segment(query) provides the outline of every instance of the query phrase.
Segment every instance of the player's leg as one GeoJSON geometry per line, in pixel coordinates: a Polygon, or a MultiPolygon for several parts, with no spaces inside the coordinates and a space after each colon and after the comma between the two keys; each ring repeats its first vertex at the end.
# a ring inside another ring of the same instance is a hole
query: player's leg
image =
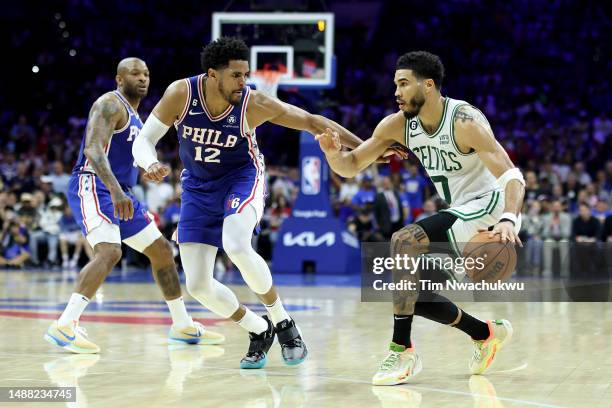
{"type": "MultiPolygon", "coordinates": [[[[83,233],[94,250],[94,257],[80,272],[74,291],[70,298],[66,307],[59,319],[51,324],[45,336],[47,341],[76,353],[95,353],[99,352],[99,347],[88,340],[85,331],[77,325],[82,313],[106,277],[121,258],[121,239],[118,221],[114,217],[114,211],[110,194],[101,182],[96,183],[93,175],[75,175],[71,176],[68,194],[68,201],[77,222],[81,227],[83,233]]],[[[62,245],[67,252],[67,241],[62,245]]]]}
{"type": "Polygon", "coordinates": [[[222,238],[224,250],[232,261],[238,268],[249,288],[256,293],[266,308],[275,326],[275,330],[280,344],[283,358],[287,365],[297,365],[304,361],[308,353],[307,348],[294,321],[285,310],[272,281],[270,269],[264,259],[253,249],[251,241],[252,234],[258,222],[258,217],[255,207],[251,205],[246,205],[240,211],[227,216],[224,221],[222,238]]]}
{"type": "MultiPolygon", "coordinates": [[[[457,308],[456,317],[451,325],[463,331],[472,338],[474,351],[468,367],[473,374],[482,374],[492,365],[498,352],[511,339],[513,332],[512,324],[507,320],[501,319],[482,321],[469,315],[464,311],[457,308]]],[[[464,246],[481,228],[486,228],[496,223],[503,212],[504,201],[502,195],[497,205],[490,212],[478,218],[467,217],[463,220],[461,214],[476,211],[480,206],[484,208],[482,203],[470,202],[455,210],[459,217],[448,230],[447,236],[452,246],[461,254],[464,246]]],[[[431,303],[425,307],[436,310],[447,303],[443,301],[431,303]]],[[[457,307],[448,301],[448,310],[457,307]]],[[[436,316],[429,316],[434,320],[441,315],[436,316]]],[[[520,230],[520,219],[516,228],[520,230]]],[[[488,202],[486,195],[482,200],[488,202]]]]}
{"type": "Polygon", "coordinates": [[[183,268],[185,273],[187,290],[193,297],[215,314],[235,322],[250,333],[251,343],[247,354],[240,363],[241,368],[261,368],[267,363],[267,353],[274,340],[274,332],[272,324],[266,317],[262,318],[240,303],[233,292],[226,286],[214,279],[213,273],[215,260],[218,248],[207,244],[195,243],[180,243],[179,247],[183,268]]]}
{"type": "Polygon", "coordinates": [[[130,194],[134,208],[134,215],[132,219],[120,223],[121,234],[124,243],[136,251],[145,254],[151,263],[152,272],[157,285],[161,290],[170,312],[173,322],[168,335],[168,342],[172,344],[178,343],[197,344],[221,344],[224,340],[224,335],[205,329],[201,323],[193,321],[188,314],[182,295],[179,278],[170,242],[164,238],[154,222],[152,217],[136,198],[130,194]]]}
{"type": "MultiPolygon", "coordinates": [[[[414,349],[411,339],[411,328],[415,310],[415,305],[418,298],[418,292],[414,290],[393,291],[393,304],[394,322],[392,342],[389,347],[389,351],[372,380],[373,385],[393,385],[407,382],[422,370],[421,359],[414,349]]],[[[411,224],[392,234],[390,256],[405,255],[416,257],[427,251],[429,239],[423,227],[418,224],[411,224]]],[[[408,280],[418,283],[418,272],[393,270],[393,280],[396,282],[408,280]]]]}
{"type": "Polygon", "coordinates": [[[150,259],[153,274],[155,279],[162,292],[171,314],[173,320],[173,324],[169,332],[169,343],[175,344],[179,343],[196,344],[220,344],[224,342],[225,338],[222,334],[206,329],[200,322],[194,322],[187,312],[182,295],[178,274],[172,251],[171,243],[161,236],[150,245],[142,252],[150,259]]]}
{"type": "Polygon", "coordinates": [[[45,336],[46,340],[75,353],[99,353],[99,347],[87,339],[87,335],[78,324],[81,315],[96,292],[121,257],[120,235],[118,226],[104,222],[87,235],[94,248],[94,258],[80,271],[75,289],[70,298],[66,307],[58,320],[51,324],[45,336]]]}
{"type": "MultiPolygon", "coordinates": [[[[486,323],[474,318],[460,309],[454,304],[444,297],[440,295],[430,292],[422,291],[419,295],[415,308],[415,314],[440,323],[445,324],[452,325],[462,330],[476,340],[483,340],[487,338],[489,334],[488,327],[486,323]]],[[[422,220],[418,223],[427,235],[432,247],[443,247],[439,250],[446,252],[448,245],[455,249],[455,244],[449,241],[449,237],[457,237],[452,231],[458,231],[457,226],[461,227],[463,221],[453,214],[446,212],[440,212],[440,213],[422,220]]],[[[461,237],[465,236],[462,232],[461,237]]]]}
{"type": "Polygon", "coordinates": [[[193,177],[185,169],[182,178],[181,210],[176,239],[178,243],[188,291],[201,303],[216,314],[234,321],[248,332],[251,340],[248,352],[240,364],[241,368],[261,368],[266,364],[268,351],[272,344],[275,336],[272,323],[266,318],[262,318],[240,304],[232,291],[212,277],[217,250],[222,244],[222,229],[225,210],[227,191],[231,185],[225,181],[209,182],[193,177]]]}

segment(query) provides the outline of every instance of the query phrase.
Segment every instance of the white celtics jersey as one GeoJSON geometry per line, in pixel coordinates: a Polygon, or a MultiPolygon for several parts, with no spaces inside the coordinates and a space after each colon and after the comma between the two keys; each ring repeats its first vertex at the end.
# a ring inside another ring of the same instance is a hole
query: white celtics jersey
{"type": "Polygon", "coordinates": [[[437,131],[429,135],[422,126],[418,117],[408,120],[406,124],[406,145],[418,158],[433,182],[440,197],[444,198],[451,207],[458,206],[493,191],[498,190],[496,179],[490,171],[484,165],[475,151],[464,153],[458,149],[455,139],[453,122],[457,109],[461,106],[470,105],[466,102],[445,97],[443,116],[437,131]]]}

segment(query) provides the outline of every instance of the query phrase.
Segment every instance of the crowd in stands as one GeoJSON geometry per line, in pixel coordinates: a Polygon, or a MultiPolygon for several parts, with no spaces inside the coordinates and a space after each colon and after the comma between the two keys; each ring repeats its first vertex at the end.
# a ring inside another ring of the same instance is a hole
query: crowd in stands
{"type": "MultiPolygon", "coordinates": [[[[605,38],[605,13],[596,2],[583,3],[554,0],[547,3],[459,1],[437,3],[414,1],[408,15],[398,2],[382,2],[370,19],[345,25],[342,14],[337,14],[336,51],[338,62],[336,89],[307,93],[279,92],[280,98],[332,118],[366,140],[382,117],[395,111],[392,76],[398,53],[421,48],[440,54],[448,70],[442,94],[471,101],[486,114],[499,141],[527,179],[522,236],[527,245],[529,266],[546,275],[550,270],[550,250],[561,242],[612,241],[612,120],[605,38]]],[[[88,109],[97,96],[114,88],[114,67],[122,56],[140,56],[148,62],[152,75],[151,91],[139,109],[144,119],[171,80],[198,73],[198,51],[209,35],[210,7],[200,2],[186,2],[180,12],[157,13],[135,4],[71,0],[63,10],[46,3],[13,7],[1,18],[12,48],[19,54],[18,62],[7,67],[14,78],[0,97],[0,222],[2,227],[0,267],[44,266],[73,267],[91,257],[91,248],[82,237],[65,199],[69,176],[83,136],[88,109]],[[23,23],[33,11],[45,16],[46,23],[35,26],[23,23]]],[[[352,181],[333,176],[331,190],[334,212],[361,241],[387,241],[394,230],[438,211],[446,204],[440,199],[415,158],[372,168],[352,181]]],[[[267,161],[268,201],[257,246],[268,260],[281,224],[290,215],[299,185],[297,134],[279,127],[264,126],[257,134],[267,161]]],[[[178,222],[180,199],[179,170],[176,136],[169,135],[159,145],[161,159],[171,164],[175,172],[162,184],[142,183],[133,192],[145,203],[168,238],[178,222]]],[[[357,1],[351,11],[357,15],[372,4],[357,1]]]]}

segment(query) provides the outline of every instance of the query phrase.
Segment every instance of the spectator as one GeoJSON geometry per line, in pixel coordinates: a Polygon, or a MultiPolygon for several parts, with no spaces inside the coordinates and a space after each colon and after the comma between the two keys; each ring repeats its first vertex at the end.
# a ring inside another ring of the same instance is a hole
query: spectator
{"type": "Polygon", "coordinates": [[[74,269],[77,267],[82,249],[84,249],[90,261],[93,257],[93,250],[83,235],[82,235],[79,227],[71,212],[70,206],[66,205],[62,216],[59,223],[61,230],[59,237],[60,248],[62,257],[62,268],[67,269],[67,268],[74,269]],[[74,250],[71,260],[69,253],[69,245],[74,245],[74,250]]]}
{"type": "Polygon", "coordinates": [[[577,205],[578,195],[582,188],[575,173],[571,172],[568,174],[567,181],[563,185],[563,194],[568,200],[568,211],[573,213],[577,211],[577,205]]]}
{"type": "Polygon", "coordinates": [[[574,172],[577,176],[578,180],[579,183],[583,185],[589,185],[592,181],[592,179],[590,175],[586,172],[584,163],[579,161],[574,164],[574,172]]]}
{"type": "Polygon", "coordinates": [[[156,214],[172,200],[174,195],[174,188],[168,179],[159,183],[151,182],[146,182],[146,201],[148,210],[156,214]]]}
{"type": "Polygon", "coordinates": [[[571,232],[572,222],[571,217],[568,213],[564,212],[561,202],[557,200],[552,203],[551,212],[543,217],[543,227],[542,236],[544,240],[544,267],[542,275],[548,277],[552,276],[553,254],[555,250],[559,250],[561,271],[562,276],[567,276],[569,264],[567,259],[569,247],[569,240],[571,237],[571,232]]]}
{"type": "Polygon", "coordinates": [[[602,240],[603,242],[612,243],[612,215],[608,215],[605,220],[604,225],[602,231],[602,240]]]}
{"type": "Polygon", "coordinates": [[[48,208],[43,205],[39,208],[39,219],[38,221],[39,229],[30,232],[30,238],[31,259],[34,265],[40,265],[39,252],[39,246],[42,241],[46,244],[48,251],[47,257],[48,265],[54,266],[57,262],[57,253],[59,241],[60,227],[59,223],[63,213],[61,208],[65,205],[60,198],[56,197],[49,202],[48,208]]]}
{"type": "Polygon", "coordinates": [[[424,202],[423,208],[423,212],[416,218],[415,222],[417,222],[424,219],[437,213],[437,208],[436,203],[431,199],[429,199],[424,202]]]}
{"type": "Polygon", "coordinates": [[[181,193],[180,188],[177,188],[175,192],[172,200],[166,207],[162,212],[161,221],[161,225],[165,236],[171,236],[178,226],[178,222],[180,217],[180,211],[181,193]]]}
{"type": "Polygon", "coordinates": [[[541,211],[541,206],[539,201],[533,201],[530,206],[527,214],[523,217],[522,228],[525,231],[527,239],[526,246],[527,264],[532,274],[539,273],[542,263],[543,239],[544,223],[545,217],[542,216],[541,211]]]}
{"type": "Polygon", "coordinates": [[[34,182],[33,178],[29,174],[29,165],[24,162],[17,163],[16,172],[15,176],[10,180],[10,189],[18,194],[31,193],[34,189],[34,182]]]}
{"type": "Polygon", "coordinates": [[[376,230],[374,223],[374,219],[370,211],[363,209],[357,212],[357,216],[349,223],[348,230],[352,233],[357,236],[358,239],[363,242],[381,242],[385,241],[384,237],[376,230]]]}
{"type": "Polygon", "coordinates": [[[427,187],[427,183],[424,177],[420,175],[417,165],[413,164],[409,164],[407,173],[403,175],[403,181],[405,189],[405,196],[411,211],[412,218],[416,218],[423,210],[423,205],[425,197],[425,191],[427,187]]]}
{"type": "Polygon", "coordinates": [[[52,173],[41,177],[41,181],[44,183],[50,183],[52,187],[52,191],[56,193],[60,193],[66,196],[67,194],[70,177],[70,175],[65,172],[63,163],[60,161],[54,161],[53,166],[52,173]]]}
{"type": "Polygon", "coordinates": [[[542,195],[542,191],[540,188],[536,174],[532,171],[528,171],[525,175],[526,186],[525,189],[525,200],[528,204],[536,200],[542,195]]]}
{"type": "Polygon", "coordinates": [[[591,208],[587,204],[581,203],[579,207],[579,215],[574,220],[572,230],[572,240],[581,243],[591,243],[596,242],[601,233],[600,229],[601,225],[598,219],[592,216],[591,208]]]}
{"type": "Polygon", "coordinates": [[[269,213],[269,224],[271,232],[270,237],[271,242],[274,243],[276,242],[278,232],[284,220],[288,218],[291,214],[291,208],[288,203],[284,195],[278,195],[275,200],[271,207],[268,211],[269,213]]]}
{"type": "Polygon", "coordinates": [[[596,208],[592,210],[592,215],[599,220],[599,222],[603,225],[605,221],[608,216],[612,215],[612,210],[609,209],[608,203],[605,199],[601,198],[599,198],[595,207],[596,208]]]}
{"type": "Polygon", "coordinates": [[[0,257],[0,266],[9,266],[21,268],[25,262],[29,259],[30,255],[27,236],[27,229],[15,221],[7,221],[4,225],[1,244],[2,248],[2,254],[0,257]]]}
{"type": "Polygon", "coordinates": [[[351,202],[353,198],[358,191],[359,187],[354,177],[349,179],[345,179],[342,183],[340,187],[339,196],[339,201],[344,202],[346,201],[351,202]]]}
{"type": "Polygon", "coordinates": [[[379,231],[386,240],[390,240],[393,233],[403,227],[403,221],[404,217],[400,194],[394,187],[389,176],[381,177],[381,187],[379,193],[376,195],[373,208],[375,219],[379,228],[379,231]]]}
{"type": "Polygon", "coordinates": [[[352,203],[355,207],[360,208],[371,208],[374,202],[377,193],[374,187],[373,183],[373,179],[370,175],[365,175],[362,179],[360,188],[354,196],[353,195],[352,203]]]}

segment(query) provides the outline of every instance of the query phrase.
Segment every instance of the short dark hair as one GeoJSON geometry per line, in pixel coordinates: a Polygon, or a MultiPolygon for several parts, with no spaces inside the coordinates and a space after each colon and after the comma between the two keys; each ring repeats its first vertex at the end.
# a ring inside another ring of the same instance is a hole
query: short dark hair
{"type": "Polygon", "coordinates": [[[420,79],[431,79],[435,82],[436,89],[440,90],[441,88],[444,76],[444,67],[440,59],[437,55],[424,51],[413,51],[400,56],[397,61],[396,70],[403,69],[411,69],[416,77],[420,79]]]}
{"type": "Polygon", "coordinates": [[[216,69],[222,69],[228,66],[230,60],[249,60],[249,48],[243,40],[235,37],[222,37],[204,46],[201,55],[201,66],[204,72],[207,72],[209,68],[216,69]]]}

